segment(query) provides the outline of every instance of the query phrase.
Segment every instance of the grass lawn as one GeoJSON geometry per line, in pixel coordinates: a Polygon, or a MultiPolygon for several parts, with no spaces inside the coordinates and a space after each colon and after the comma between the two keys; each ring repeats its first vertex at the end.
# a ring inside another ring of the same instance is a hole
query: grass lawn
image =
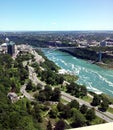
{"type": "Polygon", "coordinates": [[[78,76],[67,74],[65,74],[63,75],[65,80],[69,82],[72,82],[78,80],[78,76]]]}
{"type": "Polygon", "coordinates": [[[92,98],[88,96],[85,96],[82,98],[81,99],[89,103],[93,102],[92,101],[92,98]]]}
{"type": "Polygon", "coordinates": [[[96,118],[95,119],[91,121],[91,125],[93,125],[105,123],[106,122],[102,119],[96,116],[96,118]]]}
{"type": "Polygon", "coordinates": [[[59,100],[63,103],[66,103],[67,105],[68,101],[67,101],[62,98],[59,100]]]}
{"type": "Polygon", "coordinates": [[[109,107],[107,111],[113,114],[113,108],[109,107]]]}

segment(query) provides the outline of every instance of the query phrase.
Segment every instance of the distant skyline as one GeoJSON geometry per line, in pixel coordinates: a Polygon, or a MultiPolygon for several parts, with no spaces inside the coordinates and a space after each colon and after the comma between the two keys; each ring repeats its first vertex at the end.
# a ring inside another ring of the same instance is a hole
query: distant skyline
{"type": "Polygon", "coordinates": [[[0,0],[0,31],[59,31],[88,30],[113,30],[113,0],[0,0]]]}

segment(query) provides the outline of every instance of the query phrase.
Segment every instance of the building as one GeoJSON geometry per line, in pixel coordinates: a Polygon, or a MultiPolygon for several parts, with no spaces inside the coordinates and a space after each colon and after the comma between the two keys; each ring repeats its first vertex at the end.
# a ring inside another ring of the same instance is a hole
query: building
{"type": "Polygon", "coordinates": [[[1,48],[3,53],[7,53],[7,43],[3,43],[2,45],[1,43],[1,48]]]}
{"type": "Polygon", "coordinates": [[[16,50],[16,46],[14,42],[9,40],[10,39],[6,38],[4,43],[2,45],[1,43],[0,49],[0,53],[6,54],[7,53],[11,55],[12,56],[15,54],[16,50]]]}
{"type": "Polygon", "coordinates": [[[1,47],[0,52],[6,54],[7,53],[11,55],[12,57],[15,52],[15,43],[11,41],[7,38],[6,38],[4,43],[0,45],[2,46],[1,47]]]}
{"type": "Polygon", "coordinates": [[[14,53],[15,55],[15,43],[12,41],[10,41],[7,46],[7,53],[11,55],[12,57],[14,53]]]}
{"type": "Polygon", "coordinates": [[[113,47],[113,39],[105,39],[107,40],[102,40],[104,41],[100,42],[100,46],[104,46],[113,47]]]}
{"type": "Polygon", "coordinates": [[[11,101],[13,103],[18,101],[18,97],[16,93],[12,92],[9,92],[7,96],[11,101]]]}
{"type": "Polygon", "coordinates": [[[9,43],[9,39],[7,37],[5,40],[5,43],[1,44],[2,51],[3,53],[7,53],[7,46],[9,43]]]}

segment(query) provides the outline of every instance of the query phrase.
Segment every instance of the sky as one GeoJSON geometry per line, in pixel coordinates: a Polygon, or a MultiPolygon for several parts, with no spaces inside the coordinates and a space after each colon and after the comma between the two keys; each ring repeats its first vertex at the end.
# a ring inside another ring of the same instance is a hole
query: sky
{"type": "Polygon", "coordinates": [[[113,0],[0,0],[0,31],[55,31],[76,30],[113,30],[113,0]]]}

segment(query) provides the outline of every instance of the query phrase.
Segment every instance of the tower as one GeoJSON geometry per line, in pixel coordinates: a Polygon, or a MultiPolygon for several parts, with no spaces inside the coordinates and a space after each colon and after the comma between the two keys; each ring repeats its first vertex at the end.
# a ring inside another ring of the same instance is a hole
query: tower
{"type": "Polygon", "coordinates": [[[99,62],[103,61],[102,60],[102,53],[103,52],[99,51],[99,62]]]}
{"type": "Polygon", "coordinates": [[[7,46],[7,51],[9,55],[10,53],[11,57],[15,52],[15,43],[12,41],[10,41],[7,46]]]}

